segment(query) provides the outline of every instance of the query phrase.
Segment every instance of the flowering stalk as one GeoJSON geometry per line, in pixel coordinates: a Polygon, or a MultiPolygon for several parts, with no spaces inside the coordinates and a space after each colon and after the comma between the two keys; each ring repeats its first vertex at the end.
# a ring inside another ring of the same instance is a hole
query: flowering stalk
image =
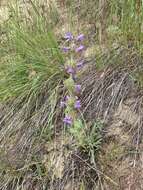
{"type": "Polygon", "coordinates": [[[65,64],[65,71],[69,76],[69,78],[64,81],[64,85],[66,88],[68,92],[68,95],[62,100],[61,101],[60,106],[61,104],[61,108],[63,108],[65,113],[65,118],[64,116],[63,122],[67,125],[74,125],[77,120],[79,119],[79,115],[78,112],[80,111],[81,107],[81,99],[80,101],[79,96],[80,94],[82,89],[81,85],[76,83],[77,75],[78,77],[78,72],[82,69],[84,65],[83,54],[85,50],[85,46],[84,46],[83,42],[85,38],[84,34],[80,34],[76,37],[74,37],[72,33],[68,32],[67,32],[64,37],[67,46],[63,47],[62,49],[64,53],[68,53],[67,56],[68,60],[65,64]],[[70,58],[69,56],[70,54],[70,58]]]}

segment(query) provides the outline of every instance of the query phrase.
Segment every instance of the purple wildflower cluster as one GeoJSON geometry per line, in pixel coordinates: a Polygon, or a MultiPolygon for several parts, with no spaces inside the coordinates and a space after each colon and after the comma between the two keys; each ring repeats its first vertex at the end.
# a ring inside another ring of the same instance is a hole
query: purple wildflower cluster
{"type": "Polygon", "coordinates": [[[84,52],[86,48],[85,47],[83,43],[85,39],[85,38],[84,34],[80,34],[77,36],[75,38],[71,32],[67,32],[64,37],[66,46],[62,47],[63,52],[66,53],[67,56],[71,58],[72,56],[72,61],[69,61],[68,64],[65,64],[65,72],[69,75],[69,79],[71,76],[73,81],[72,88],[72,92],[71,89],[69,89],[71,86],[71,85],[65,87],[68,89],[68,94],[60,103],[61,108],[64,108],[65,110],[65,116],[63,120],[64,123],[68,125],[72,125],[77,118],[77,110],[78,112],[81,108],[81,102],[79,98],[82,88],[81,85],[76,83],[77,76],[79,71],[83,68],[84,64],[84,52]]]}

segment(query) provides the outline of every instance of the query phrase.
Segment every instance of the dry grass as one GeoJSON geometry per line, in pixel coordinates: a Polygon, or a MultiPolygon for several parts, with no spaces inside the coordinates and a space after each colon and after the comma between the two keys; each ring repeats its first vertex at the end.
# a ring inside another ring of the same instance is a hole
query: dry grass
{"type": "MultiPolygon", "coordinates": [[[[1,148],[0,147],[1,154],[0,158],[1,168],[0,189],[14,190],[21,189],[25,190],[35,188],[42,190],[47,187],[52,190],[61,189],[61,190],[73,188],[74,189],[79,188],[91,189],[96,186],[101,190],[103,185],[106,190],[106,185],[109,184],[118,189],[118,179],[116,179],[105,170],[98,159],[92,164],[88,154],[83,152],[75,146],[73,138],[68,136],[60,123],[62,115],[62,113],[58,105],[59,100],[62,95],[59,83],[59,88],[55,89],[51,92],[48,88],[48,83],[45,82],[36,95],[31,92],[28,96],[24,95],[6,104],[1,106],[1,113],[0,120],[1,132],[0,136],[1,148]]],[[[142,103],[143,105],[142,92],[135,86],[135,82],[131,77],[134,72],[141,67],[141,63],[137,61],[137,57],[132,56],[124,50],[120,55],[122,64],[116,65],[113,59],[112,68],[110,63],[106,68],[98,70],[96,63],[93,59],[87,63],[86,68],[82,75],[81,82],[83,89],[81,98],[83,99],[82,106],[84,115],[89,125],[99,119],[107,126],[106,130],[112,129],[111,121],[117,122],[113,120],[115,113],[123,112],[122,108],[119,112],[119,108],[122,104],[126,104],[130,99],[134,99],[129,106],[131,113],[135,113],[137,116],[137,120],[135,123],[131,122],[127,132],[130,138],[128,143],[124,143],[127,149],[129,142],[139,151],[139,147],[141,146],[142,132],[142,103]],[[128,66],[123,64],[129,62],[128,66]],[[130,62],[135,60],[135,67],[133,62],[130,62]]],[[[111,59],[114,58],[113,54],[110,56],[99,57],[103,62],[111,59]]],[[[110,158],[114,158],[118,152],[114,151],[115,153],[110,158]]],[[[109,139],[105,136],[104,140],[109,139]]],[[[107,134],[104,130],[103,134],[107,134]]],[[[138,162],[137,156],[135,159],[138,162]]]]}

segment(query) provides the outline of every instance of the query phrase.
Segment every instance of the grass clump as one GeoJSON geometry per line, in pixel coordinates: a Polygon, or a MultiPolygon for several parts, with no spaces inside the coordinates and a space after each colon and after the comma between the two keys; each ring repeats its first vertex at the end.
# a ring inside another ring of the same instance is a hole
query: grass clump
{"type": "Polygon", "coordinates": [[[33,5],[33,11],[35,15],[34,20],[34,30],[26,25],[22,22],[20,22],[20,18],[19,13],[16,9],[12,9],[13,15],[7,24],[6,28],[7,28],[6,34],[7,36],[7,45],[5,49],[4,49],[9,55],[6,60],[2,61],[0,67],[2,67],[1,75],[0,94],[0,99],[7,99],[7,98],[19,95],[19,94],[28,92],[29,90],[36,91],[43,81],[50,80],[55,81],[55,84],[52,83],[52,88],[57,86],[58,80],[63,78],[62,67],[64,60],[59,48],[59,44],[58,44],[50,23],[46,27],[45,23],[49,22],[43,18],[35,7],[33,5]]]}
{"type": "Polygon", "coordinates": [[[90,161],[90,163],[95,163],[96,154],[97,152],[101,147],[102,142],[103,138],[102,134],[103,124],[97,120],[93,126],[87,127],[84,123],[84,126],[81,121],[77,121],[74,126],[74,127],[70,129],[70,133],[72,134],[76,141],[77,147],[81,148],[83,151],[84,152],[88,154],[90,161]]]}
{"type": "Polygon", "coordinates": [[[40,12],[36,4],[31,1],[31,7],[30,24],[25,18],[21,17],[20,11],[18,7],[11,7],[11,18],[4,24],[5,36],[6,38],[1,48],[0,79],[0,99],[3,105],[5,111],[0,117],[1,132],[0,139],[2,145],[0,149],[1,154],[0,159],[0,189],[17,189],[36,188],[34,184],[36,180],[37,186],[41,186],[42,183],[46,186],[49,175],[46,173],[43,162],[43,157],[48,154],[43,151],[42,147],[46,146],[46,143],[51,140],[54,132],[54,128],[57,122],[58,104],[58,99],[60,95],[61,84],[65,76],[63,69],[64,57],[61,51],[55,35],[53,31],[57,21],[51,10],[49,13],[49,17],[44,17],[40,12]],[[9,109],[5,109],[8,105],[9,109]],[[29,179],[31,184],[29,187],[29,179]],[[5,103],[7,100],[7,106],[5,103]]]}

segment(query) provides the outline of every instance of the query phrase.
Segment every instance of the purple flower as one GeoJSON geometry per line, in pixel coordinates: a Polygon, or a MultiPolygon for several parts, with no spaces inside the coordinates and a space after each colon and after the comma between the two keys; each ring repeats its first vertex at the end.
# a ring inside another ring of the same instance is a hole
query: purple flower
{"type": "Polygon", "coordinates": [[[60,107],[63,108],[66,106],[66,102],[65,101],[61,101],[60,103],[60,107]]]}
{"type": "Polygon", "coordinates": [[[67,53],[65,52],[68,52],[70,49],[70,47],[64,47],[62,48],[63,52],[67,53]]]}
{"type": "Polygon", "coordinates": [[[64,97],[64,100],[65,102],[69,100],[70,99],[70,95],[69,97],[68,95],[64,97]]]}
{"type": "Polygon", "coordinates": [[[63,120],[64,123],[70,125],[72,124],[72,118],[69,116],[65,116],[65,118],[63,120]]]}
{"type": "Polygon", "coordinates": [[[77,93],[80,93],[81,91],[81,85],[77,84],[76,86],[75,84],[75,89],[77,93]]]}
{"type": "Polygon", "coordinates": [[[74,107],[76,109],[80,109],[81,107],[81,101],[80,100],[76,100],[74,107]]]}
{"type": "Polygon", "coordinates": [[[64,37],[65,39],[69,41],[72,40],[73,40],[73,36],[71,32],[67,32],[64,37]]]}
{"type": "Polygon", "coordinates": [[[76,71],[72,68],[74,67],[69,66],[66,68],[66,72],[69,74],[74,74],[75,72],[76,71]]]}
{"type": "Polygon", "coordinates": [[[76,40],[79,41],[83,41],[85,37],[84,34],[81,34],[77,36],[76,40]]]}
{"type": "Polygon", "coordinates": [[[81,69],[84,65],[84,60],[82,60],[77,63],[77,68],[81,69]]]}
{"type": "Polygon", "coordinates": [[[75,50],[77,53],[82,51],[85,50],[85,46],[84,45],[80,45],[80,46],[75,49],[75,50]]]}

